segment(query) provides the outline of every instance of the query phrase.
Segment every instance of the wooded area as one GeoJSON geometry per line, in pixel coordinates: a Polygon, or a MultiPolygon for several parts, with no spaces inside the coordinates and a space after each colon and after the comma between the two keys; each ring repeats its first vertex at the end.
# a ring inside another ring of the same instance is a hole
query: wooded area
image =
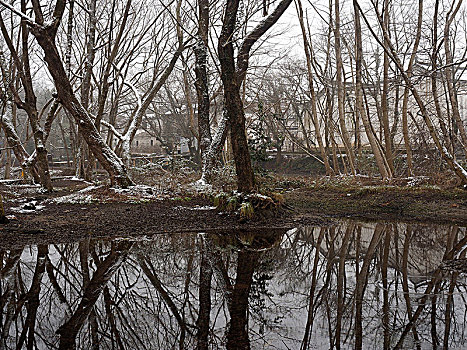
{"type": "Polygon", "coordinates": [[[274,154],[278,163],[285,151],[300,152],[319,161],[327,175],[378,174],[383,180],[425,174],[423,167],[427,158],[444,171],[455,173],[460,183],[467,184],[466,160],[467,152],[466,116],[467,102],[465,9],[462,0],[443,2],[434,0],[409,3],[393,0],[306,2],[300,0],[262,1],[230,0],[213,2],[181,0],[150,2],[143,0],[111,1],[99,0],[11,1],[0,0],[0,28],[3,38],[0,44],[0,122],[3,133],[2,161],[4,178],[10,178],[12,166],[20,166],[24,176],[51,191],[49,158],[54,157],[75,169],[77,176],[91,180],[98,165],[107,171],[112,185],[126,187],[134,183],[128,173],[140,141],[137,136],[144,132],[161,147],[160,154],[173,155],[180,151],[182,139],[186,143],[190,157],[199,164],[202,185],[211,182],[213,169],[231,159],[235,165],[238,190],[247,193],[256,189],[251,156],[274,154]]]}

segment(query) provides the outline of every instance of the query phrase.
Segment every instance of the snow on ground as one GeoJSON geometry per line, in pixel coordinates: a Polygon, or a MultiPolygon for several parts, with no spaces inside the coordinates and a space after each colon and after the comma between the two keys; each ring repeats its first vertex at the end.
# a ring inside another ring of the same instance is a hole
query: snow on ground
{"type": "Polygon", "coordinates": [[[35,201],[31,201],[24,204],[19,207],[14,207],[9,209],[12,211],[18,213],[24,213],[28,214],[29,213],[33,213],[41,210],[45,208],[45,206],[44,205],[40,205],[36,204],[39,202],[35,201]]]}
{"type": "Polygon", "coordinates": [[[184,210],[201,211],[206,211],[218,209],[214,206],[201,206],[197,205],[192,207],[188,207],[180,206],[174,207],[174,210],[184,210]]]}
{"type": "Polygon", "coordinates": [[[89,186],[81,190],[68,195],[46,200],[45,203],[56,204],[62,204],[66,203],[71,204],[77,203],[81,204],[96,203],[105,203],[118,201],[119,202],[144,202],[154,200],[161,200],[167,198],[161,191],[149,186],[138,185],[123,189],[119,188],[111,188],[101,185],[103,186],[89,186]]]}

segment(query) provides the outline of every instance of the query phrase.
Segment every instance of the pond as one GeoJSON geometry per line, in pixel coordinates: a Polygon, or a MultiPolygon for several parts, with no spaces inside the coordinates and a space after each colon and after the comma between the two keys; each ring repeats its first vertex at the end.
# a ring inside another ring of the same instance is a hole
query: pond
{"type": "Polygon", "coordinates": [[[132,239],[89,239],[71,244],[34,245],[14,250],[2,250],[0,242],[1,349],[225,349],[433,349],[438,348],[463,349],[467,347],[466,334],[467,292],[466,227],[395,223],[367,223],[352,221],[341,221],[321,227],[304,227],[287,231],[233,232],[229,235],[197,234],[175,234],[148,236],[132,239]]]}

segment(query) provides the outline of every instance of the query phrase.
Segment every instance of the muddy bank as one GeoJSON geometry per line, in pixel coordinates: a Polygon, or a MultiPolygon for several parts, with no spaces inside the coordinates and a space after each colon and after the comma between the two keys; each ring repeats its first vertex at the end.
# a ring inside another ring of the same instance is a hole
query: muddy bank
{"type": "Polygon", "coordinates": [[[386,187],[364,187],[340,188],[335,187],[331,188],[298,188],[285,195],[287,202],[293,205],[297,215],[305,216],[309,215],[322,218],[350,218],[372,220],[380,220],[444,224],[456,224],[462,226],[467,226],[467,191],[462,189],[454,189],[446,190],[423,188],[386,187]]]}
{"type": "Polygon", "coordinates": [[[35,187],[15,187],[2,188],[6,213],[15,215],[11,222],[0,227],[0,243],[3,248],[12,248],[29,244],[74,242],[87,237],[113,237],[148,236],[162,233],[185,232],[205,232],[228,233],[251,230],[258,231],[278,229],[282,230],[304,225],[320,224],[342,218],[429,223],[467,225],[467,191],[460,189],[441,190],[437,189],[397,187],[315,187],[284,188],[285,208],[274,212],[256,216],[250,220],[241,219],[238,214],[221,212],[212,207],[212,201],[209,197],[184,193],[168,193],[164,188],[144,187],[128,192],[115,190],[105,186],[98,187],[78,181],[64,179],[54,181],[56,191],[51,193],[39,193],[35,187]],[[37,206],[35,210],[17,210],[32,202],[37,206]]]}
{"type": "Polygon", "coordinates": [[[0,228],[1,248],[12,248],[18,245],[50,243],[64,243],[78,241],[89,236],[94,238],[103,237],[116,237],[149,236],[163,233],[190,232],[231,233],[246,230],[253,230],[258,231],[276,229],[286,230],[294,227],[299,224],[293,216],[292,211],[284,211],[272,218],[263,217],[248,221],[241,220],[236,214],[218,212],[212,207],[210,200],[202,198],[194,198],[186,201],[168,200],[139,203],[117,203],[57,204],[48,206],[37,212],[25,213],[14,213],[15,219],[0,228]]]}

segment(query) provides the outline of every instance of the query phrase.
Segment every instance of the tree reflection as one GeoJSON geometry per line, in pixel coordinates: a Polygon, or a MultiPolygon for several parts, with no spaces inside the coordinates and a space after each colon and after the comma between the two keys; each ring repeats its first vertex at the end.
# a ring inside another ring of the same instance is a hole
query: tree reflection
{"type": "Polygon", "coordinates": [[[220,348],[235,349],[266,348],[276,349],[347,348],[365,349],[440,348],[461,348],[465,346],[466,280],[467,261],[465,257],[467,243],[466,228],[386,223],[361,223],[349,221],[323,227],[307,227],[290,231],[236,232],[229,235],[197,234],[160,235],[142,239],[109,241],[88,239],[75,244],[37,245],[9,251],[0,251],[0,349],[216,349],[220,348]]]}

